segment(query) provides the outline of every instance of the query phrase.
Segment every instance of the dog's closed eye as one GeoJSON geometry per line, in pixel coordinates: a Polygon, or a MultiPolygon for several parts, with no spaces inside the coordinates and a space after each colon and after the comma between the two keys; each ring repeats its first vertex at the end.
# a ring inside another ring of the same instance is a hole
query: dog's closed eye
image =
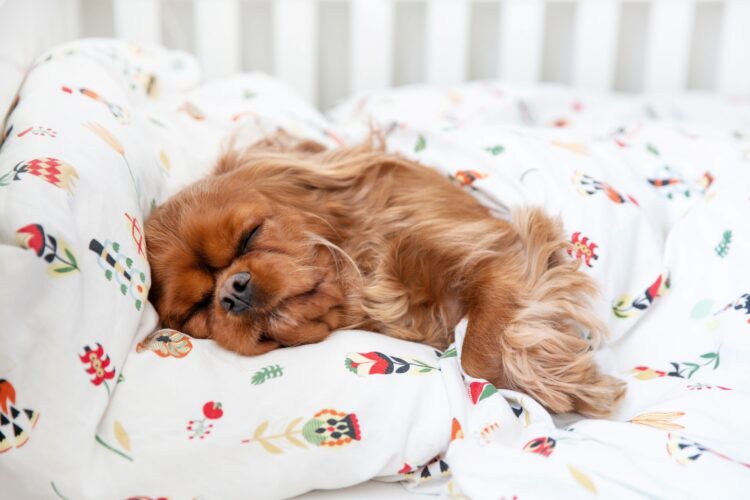
{"type": "Polygon", "coordinates": [[[190,308],[183,318],[182,323],[183,325],[188,322],[191,318],[200,312],[204,309],[211,305],[213,298],[213,292],[208,292],[197,302],[190,308]]]}
{"type": "Polygon", "coordinates": [[[240,241],[237,254],[242,255],[250,251],[253,242],[257,237],[260,232],[263,223],[259,223],[248,232],[244,233],[240,241]]]}

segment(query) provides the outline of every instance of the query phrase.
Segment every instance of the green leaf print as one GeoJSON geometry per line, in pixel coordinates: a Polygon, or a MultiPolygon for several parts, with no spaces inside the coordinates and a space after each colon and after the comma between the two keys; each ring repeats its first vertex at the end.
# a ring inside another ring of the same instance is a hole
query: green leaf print
{"type": "Polygon", "coordinates": [[[718,245],[714,249],[718,257],[724,259],[729,252],[733,234],[731,230],[725,230],[722,235],[722,238],[718,245]]]}
{"type": "Polygon", "coordinates": [[[505,147],[502,147],[504,146],[498,144],[493,146],[484,148],[485,150],[486,151],[494,156],[497,156],[501,154],[505,151],[505,147]]]}
{"type": "Polygon", "coordinates": [[[255,372],[250,382],[254,385],[259,385],[264,383],[268,380],[273,378],[277,378],[283,376],[283,369],[280,365],[276,364],[265,367],[255,372]]]}
{"type": "Polygon", "coordinates": [[[426,140],[424,136],[420,135],[414,149],[414,153],[418,153],[422,151],[426,148],[426,140]]]}

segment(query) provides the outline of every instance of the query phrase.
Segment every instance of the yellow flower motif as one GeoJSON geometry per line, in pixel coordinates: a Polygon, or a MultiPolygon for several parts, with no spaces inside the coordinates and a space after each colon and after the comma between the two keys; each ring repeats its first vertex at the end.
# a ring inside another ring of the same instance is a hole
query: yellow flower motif
{"type": "Polygon", "coordinates": [[[113,136],[105,127],[97,123],[89,122],[82,124],[84,126],[96,135],[107,144],[116,152],[124,157],[124,149],[120,141],[113,136]]]}
{"type": "Polygon", "coordinates": [[[568,464],[568,468],[571,474],[578,484],[579,484],[584,488],[595,495],[597,494],[597,490],[594,484],[588,475],[584,473],[580,470],[568,464]]]}
{"type": "Polygon", "coordinates": [[[98,123],[90,122],[81,124],[92,132],[113,149],[116,153],[120,155],[125,163],[139,197],[140,197],[140,189],[127,159],[122,143],[115,137],[104,127],[98,123]]]}
{"type": "Polygon", "coordinates": [[[166,171],[168,171],[171,169],[171,165],[170,160],[168,156],[164,150],[160,150],[159,159],[161,164],[166,171]]]}
{"type": "Polygon", "coordinates": [[[658,370],[643,366],[640,366],[633,369],[632,373],[635,378],[641,380],[649,380],[660,377],[664,377],[666,374],[664,371],[658,370]]]}
{"type": "Polygon", "coordinates": [[[551,141],[552,145],[568,150],[574,153],[585,155],[588,154],[588,149],[585,144],[575,143],[569,143],[558,141],[551,141]]]}
{"type": "Polygon", "coordinates": [[[656,428],[658,429],[671,430],[684,429],[684,426],[675,423],[672,421],[685,415],[685,412],[649,412],[637,416],[629,420],[629,422],[656,428]]]}

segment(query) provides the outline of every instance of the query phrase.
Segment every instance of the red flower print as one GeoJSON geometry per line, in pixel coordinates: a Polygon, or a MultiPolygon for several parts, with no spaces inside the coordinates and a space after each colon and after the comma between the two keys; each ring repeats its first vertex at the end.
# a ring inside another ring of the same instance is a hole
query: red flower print
{"type": "Polygon", "coordinates": [[[488,382],[484,381],[475,381],[470,383],[469,388],[469,394],[473,403],[475,405],[486,398],[497,392],[497,390],[493,385],[488,382]]]}
{"type": "Polygon", "coordinates": [[[488,177],[488,175],[484,173],[473,170],[461,170],[463,171],[458,171],[453,175],[448,177],[453,181],[459,185],[464,187],[469,186],[473,186],[475,181],[484,179],[488,177]]]}
{"type": "Polygon", "coordinates": [[[628,295],[624,295],[616,302],[612,306],[613,313],[619,318],[629,318],[638,312],[646,309],[658,298],[664,295],[671,288],[670,273],[666,271],[657,277],[655,281],[639,296],[634,299],[628,295]]]}
{"type": "Polygon", "coordinates": [[[396,473],[401,474],[409,474],[413,472],[413,470],[411,466],[407,463],[404,463],[404,466],[396,473]]]}
{"type": "Polygon", "coordinates": [[[16,389],[10,381],[0,378],[0,454],[4,453],[13,448],[20,448],[28,441],[30,432],[36,424],[39,417],[39,412],[31,409],[19,407],[16,402],[16,389]]]}
{"type": "Polygon", "coordinates": [[[417,359],[405,359],[395,356],[374,351],[365,353],[348,353],[345,362],[345,367],[350,371],[360,376],[365,376],[377,374],[381,375],[410,373],[417,374],[433,373],[440,369],[417,359]]]}
{"type": "Polygon", "coordinates": [[[34,250],[39,258],[43,255],[46,246],[45,239],[45,234],[42,226],[38,224],[30,224],[16,231],[20,238],[23,238],[23,246],[30,249],[34,250]]]}
{"type": "Polygon", "coordinates": [[[592,267],[591,260],[596,260],[599,258],[596,254],[597,244],[589,240],[588,236],[582,236],[580,231],[572,234],[570,244],[567,250],[568,254],[579,260],[583,260],[587,267],[592,267]]]}
{"type": "Polygon", "coordinates": [[[573,176],[573,181],[578,187],[579,193],[590,196],[600,192],[604,193],[606,197],[616,204],[623,204],[629,202],[639,207],[639,205],[636,199],[627,194],[623,195],[606,182],[600,181],[579,171],[573,176]]]}
{"type": "Polygon", "coordinates": [[[22,161],[16,164],[13,169],[0,177],[0,186],[6,186],[12,181],[18,181],[22,180],[22,174],[27,174],[35,176],[61,189],[71,192],[75,182],[79,177],[75,168],[71,165],[58,159],[50,157],[42,157],[26,161],[22,161]]]}
{"type": "Polygon", "coordinates": [[[103,382],[109,394],[110,390],[106,381],[114,378],[115,372],[114,367],[110,368],[111,360],[105,353],[101,344],[96,343],[95,347],[88,346],[84,346],[84,354],[78,357],[84,365],[88,364],[86,372],[92,375],[91,383],[99,387],[103,382]]]}
{"type": "Polygon", "coordinates": [[[546,457],[550,456],[556,445],[556,440],[551,437],[538,437],[528,442],[524,447],[524,451],[535,453],[546,457]]]}
{"type": "Polygon", "coordinates": [[[664,377],[668,374],[665,371],[657,370],[644,366],[637,366],[633,369],[632,373],[634,377],[640,380],[649,380],[655,378],[664,377]]]}
{"type": "Polygon", "coordinates": [[[75,256],[67,243],[63,240],[45,232],[43,226],[36,224],[30,224],[21,228],[16,231],[16,240],[21,247],[33,250],[38,257],[41,257],[49,264],[48,271],[53,276],[61,275],[79,270],[75,256]]]}
{"type": "Polygon", "coordinates": [[[374,351],[365,353],[348,353],[346,361],[346,365],[349,370],[360,375],[383,374],[389,374],[393,372],[393,363],[387,355],[374,351]]]}

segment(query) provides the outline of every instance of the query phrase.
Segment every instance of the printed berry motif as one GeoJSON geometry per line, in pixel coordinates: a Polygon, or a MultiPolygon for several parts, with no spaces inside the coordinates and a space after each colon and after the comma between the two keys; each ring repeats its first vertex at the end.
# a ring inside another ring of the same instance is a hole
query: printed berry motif
{"type": "Polygon", "coordinates": [[[591,260],[598,260],[599,256],[596,253],[597,245],[586,236],[582,236],[580,231],[572,234],[570,244],[567,250],[568,254],[574,258],[583,261],[587,267],[592,267],[591,260]]]}
{"type": "Polygon", "coordinates": [[[486,179],[489,175],[475,170],[462,170],[457,172],[454,174],[449,176],[449,179],[458,185],[462,187],[467,187],[474,188],[473,184],[478,180],[486,179]]]}
{"type": "Polygon", "coordinates": [[[535,453],[546,457],[550,456],[556,446],[556,440],[551,437],[538,437],[528,442],[524,445],[523,450],[531,453],[535,453]]]}
{"type": "Polygon", "coordinates": [[[36,425],[39,418],[39,413],[32,409],[19,407],[16,402],[16,390],[12,383],[5,379],[0,379],[0,454],[8,451],[14,448],[19,448],[26,444],[29,439],[29,433],[36,425]]]}
{"type": "Polygon", "coordinates": [[[20,162],[13,167],[13,169],[0,177],[0,186],[7,186],[13,181],[19,181],[23,179],[22,175],[26,174],[37,177],[52,185],[68,192],[72,192],[75,182],[79,177],[77,171],[73,166],[58,159],[50,157],[42,157],[20,162]]]}
{"type": "Polygon", "coordinates": [[[422,374],[435,372],[440,370],[438,367],[432,366],[422,361],[415,359],[406,359],[373,351],[374,352],[361,353],[351,352],[347,354],[345,361],[345,367],[350,371],[360,376],[377,375],[403,374],[407,373],[414,374],[422,374]]]}
{"type": "Polygon", "coordinates": [[[283,369],[280,365],[276,364],[265,367],[255,372],[250,382],[254,385],[260,385],[266,382],[267,380],[281,377],[284,374],[283,369]]]}
{"type": "Polygon", "coordinates": [[[55,237],[45,231],[42,225],[38,224],[30,224],[21,228],[16,231],[16,242],[23,248],[33,250],[37,256],[43,259],[48,265],[48,274],[52,276],[62,276],[70,273],[79,271],[77,260],[69,246],[64,240],[55,237]]]}
{"type": "Polygon", "coordinates": [[[214,425],[213,421],[220,419],[224,413],[221,402],[208,401],[203,405],[202,410],[204,418],[192,420],[188,421],[187,430],[189,434],[188,439],[192,440],[196,438],[203,440],[204,439],[211,434],[214,425]]]}
{"type": "Polygon", "coordinates": [[[670,278],[668,272],[664,272],[639,296],[634,299],[628,295],[624,295],[612,305],[612,310],[616,317],[621,318],[628,318],[647,309],[657,298],[662,296],[670,289],[670,278]]]}
{"type": "Polygon", "coordinates": [[[57,132],[53,129],[48,127],[38,126],[30,126],[25,129],[17,134],[16,137],[22,138],[28,134],[30,134],[34,136],[55,138],[57,136],[57,132]]]}
{"type": "Polygon", "coordinates": [[[699,383],[687,385],[687,389],[693,391],[710,390],[717,389],[725,391],[730,391],[733,389],[718,385],[711,385],[699,383]]]}
{"type": "Polygon", "coordinates": [[[608,199],[615,203],[620,204],[630,203],[636,206],[639,206],[638,202],[631,196],[627,194],[623,195],[607,183],[597,180],[592,177],[581,172],[577,171],[574,175],[573,182],[577,187],[579,193],[583,195],[591,196],[600,192],[605,194],[608,199]]]}
{"type": "Polygon", "coordinates": [[[178,331],[170,329],[160,329],[150,334],[136,345],[136,352],[150,351],[162,358],[172,357],[177,358],[184,358],[192,351],[193,345],[190,337],[178,331]]]}
{"type": "Polygon", "coordinates": [[[264,421],[257,427],[252,437],[241,441],[243,444],[258,443],[267,452],[273,454],[281,454],[286,451],[276,444],[282,440],[298,448],[307,449],[305,442],[314,446],[327,447],[341,447],[362,439],[358,418],[355,414],[342,412],[331,409],[324,409],[317,413],[300,426],[304,418],[300,417],[293,419],[285,428],[283,432],[276,434],[266,434],[270,421],[264,421]]]}
{"type": "Polygon", "coordinates": [[[61,89],[64,93],[72,95],[77,93],[90,99],[106,107],[110,114],[122,124],[129,124],[129,113],[120,106],[109,101],[93,90],[83,87],[72,88],[67,86],[62,86],[61,89]]]}
{"type": "Polygon", "coordinates": [[[122,295],[130,295],[134,302],[136,310],[140,310],[147,298],[149,287],[145,273],[133,266],[134,260],[120,253],[120,244],[106,239],[102,244],[97,239],[92,239],[89,244],[89,249],[99,256],[97,261],[101,269],[105,271],[105,278],[110,281],[115,277],[122,295]]]}

